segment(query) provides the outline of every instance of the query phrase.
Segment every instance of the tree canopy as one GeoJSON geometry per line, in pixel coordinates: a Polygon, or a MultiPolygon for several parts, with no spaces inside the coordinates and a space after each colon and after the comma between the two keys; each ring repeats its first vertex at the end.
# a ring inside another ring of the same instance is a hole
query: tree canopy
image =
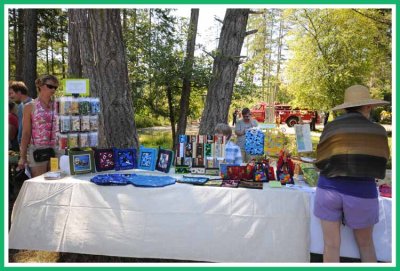
{"type": "MultiPolygon", "coordinates": [[[[174,9],[136,8],[121,9],[115,18],[121,25],[121,35],[118,39],[121,44],[127,67],[127,86],[131,109],[129,114],[134,127],[169,124],[174,130],[179,118],[184,77],[190,88],[189,103],[184,121],[203,120],[201,132],[210,133],[216,122],[227,122],[234,108],[250,107],[260,101],[288,103],[295,106],[319,110],[328,110],[343,101],[344,89],[353,84],[363,84],[370,88],[374,97],[390,99],[392,86],[392,9],[359,8],[242,9],[246,14],[246,19],[241,21],[242,28],[234,27],[232,39],[229,43],[221,44],[226,39],[227,29],[232,22],[226,19],[217,23],[221,32],[214,37],[221,45],[212,51],[205,50],[199,39],[195,39],[195,54],[190,58],[191,69],[187,63],[187,50],[193,49],[187,45],[190,38],[190,19],[177,16],[174,9]],[[235,51],[227,52],[228,46],[236,46],[235,51]]],[[[38,74],[50,73],[64,79],[75,74],[85,76],[84,66],[74,60],[82,58],[76,40],[80,33],[73,27],[76,19],[69,11],[62,9],[23,9],[8,8],[9,36],[9,80],[24,80],[34,95],[33,81],[38,74]]],[[[99,58],[109,56],[113,49],[106,46],[97,53],[99,58]]],[[[242,10],[229,8],[226,15],[230,16],[242,10]]],[[[102,33],[101,24],[95,33],[102,33]]]]}

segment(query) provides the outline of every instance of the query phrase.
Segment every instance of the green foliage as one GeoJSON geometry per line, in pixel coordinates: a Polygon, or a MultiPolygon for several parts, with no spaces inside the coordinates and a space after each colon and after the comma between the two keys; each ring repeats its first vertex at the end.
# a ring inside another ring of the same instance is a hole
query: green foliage
{"type": "Polygon", "coordinates": [[[383,124],[391,124],[392,122],[392,113],[388,111],[384,110],[383,109],[380,113],[380,122],[383,124]]]}
{"type": "Polygon", "coordinates": [[[240,67],[233,95],[233,103],[236,107],[243,103],[248,107],[262,100],[272,102],[283,96],[278,94],[280,94],[281,82],[280,74],[283,61],[281,54],[282,50],[282,38],[287,30],[282,11],[281,9],[258,9],[259,14],[250,15],[247,28],[250,30],[257,29],[256,33],[246,37],[244,48],[247,55],[244,62],[240,67]]]}
{"type": "Polygon", "coordinates": [[[296,9],[298,10],[286,10],[293,26],[290,36],[289,48],[293,55],[288,63],[285,76],[288,81],[288,90],[293,99],[291,103],[296,106],[322,110],[327,110],[343,102],[343,95],[346,88],[354,84],[363,84],[369,86],[373,97],[382,98],[384,94],[390,92],[391,86],[390,72],[391,68],[391,35],[390,37],[391,27],[390,23],[391,15],[389,10],[364,9],[360,10],[346,9],[296,9]]]}
{"type": "MultiPolygon", "coordinates": [[[[177,18],[172,15],[170,9],[129,9],[125,11],[127,15],[126,28],[124,32],[127,50],[129,75],[136,114],[145,118],[169,118],[171,114],[177,121],[179,113],[179,105],[184,71],[184,54],[188,24],[187,19],[177,18]],[[168,103],[168,96],[170,98],[172,109],[168,103]]],[[[207,86],[211,72],[212,63],[208,58],[195,58],[192,78],[193,82],[190,100],[189,117],[194,118],[199,118],[203,107],[202,94],[207,90],[207,86]]]]}
{"type": "MultiPolygon", "coordinates": [[[[67,40],[68,26],[66,10],[58,9],[38,9],[37,15],[38,17],[37,25],[38,29],[37,56],[37,74],[52,74],[60,78],[65,78],[66,74],[67,44],[67,40]]],[[[17,45],[18,33],[14,33],[14,28],[18,22],[18,17],[22,14],[19,9],[9,9],[10,30],[9,33],[9,49],[10,63],[9,67],[10,77],[13,78],[16,72],[16,60],[14,51],[17,45]]],[[[24,57],[19,55],[18,55],[18,57],[24,57]]]]}

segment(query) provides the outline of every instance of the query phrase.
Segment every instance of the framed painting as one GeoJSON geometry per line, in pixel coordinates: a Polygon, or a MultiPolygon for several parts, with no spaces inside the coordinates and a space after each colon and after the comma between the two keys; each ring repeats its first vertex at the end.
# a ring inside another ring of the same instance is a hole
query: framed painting
{"type": "Polygon", "coordinates": [[[138,167],[139,169],[148,170],[154,171],[155,169],[157,157],[157,149],[153,148],[146,148],[141,146],[140,149],[140,151],[138,163],[138,167]]]}
{"type": "Polygon", "coordinates": [[[92,150],[88,150],[86,151],[69,151],[69,155],[70,169],[72,175],[79,174],[95,173],[94,155],[92,150]]]}
{"type": "Polygon", "coordinates": [[[136,164],[137,159],[136,154],[136,149],[130,148],[121,149],[117,148],[113,148],[114,152],[115,168],[115,170],[127,170],[136,168],[136,164]]]}
{"type": "Polygon", "coordinates": [[[95,149],[94,154],[94,155],[96,170],[98,172],[109,170],[113,170],[115,169],[115,165],[114,152],[112,148],[108,148],[110,149],[95,149]]]}
{"type": "Polygon", "coordinates": [[[155,169],[162,172],[168,173],[172,164],[174,156],[174,152],[171,150],[164,149],[160,148],[158,152],[158,156],[155,169]]]}
{"type": "Polygon", "coordinates": [[[311,138],[310,125],[308,124],[302,124],[304,125],[298,124],[300,125],[294,125],[295,132],[296,136],[297,150],[299,153],[302,152],[312,152],[312,143],[311,138]]]}
{"type": "Polygon", "coordinates": [[[180,165],[176,165],[175,170],[175,174],[186,174],[191,172],[189,166],[180,165]]]}

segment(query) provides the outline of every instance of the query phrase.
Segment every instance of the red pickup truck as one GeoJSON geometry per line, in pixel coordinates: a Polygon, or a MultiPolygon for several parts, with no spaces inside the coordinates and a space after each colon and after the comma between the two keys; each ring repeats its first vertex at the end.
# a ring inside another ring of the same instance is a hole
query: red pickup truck
{"type": "MultiPolygon", "coordinates": [[[[316,111],[305,109],[293,108],[289,105],[281,104],[274,104],[274,112],[275,120],[279,120],[280,124],[286,123],[290,127],[294,126],[294,125],[299,123],[301,118],[304,123],[309,123],[315,117],[316,111]]],[[[264,102],[261,102],[251,109],[252,117],[261,123],[265,122],[266,115],[266,111],[271,106],[264,102]]],[[[317,115],[316,123],[320,123],[320,118],[318,114],[317,115]]]]}

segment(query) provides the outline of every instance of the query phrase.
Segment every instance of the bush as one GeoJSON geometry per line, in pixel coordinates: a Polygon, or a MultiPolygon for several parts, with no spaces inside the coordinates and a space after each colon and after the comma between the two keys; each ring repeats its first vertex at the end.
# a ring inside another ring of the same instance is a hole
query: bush
{"type": "Polygon", "coordinates": [[[392,120],[392,113],[388,111],[384,110],[380,112],[380,122],[384,124],[391,124],[392,120]]]}

